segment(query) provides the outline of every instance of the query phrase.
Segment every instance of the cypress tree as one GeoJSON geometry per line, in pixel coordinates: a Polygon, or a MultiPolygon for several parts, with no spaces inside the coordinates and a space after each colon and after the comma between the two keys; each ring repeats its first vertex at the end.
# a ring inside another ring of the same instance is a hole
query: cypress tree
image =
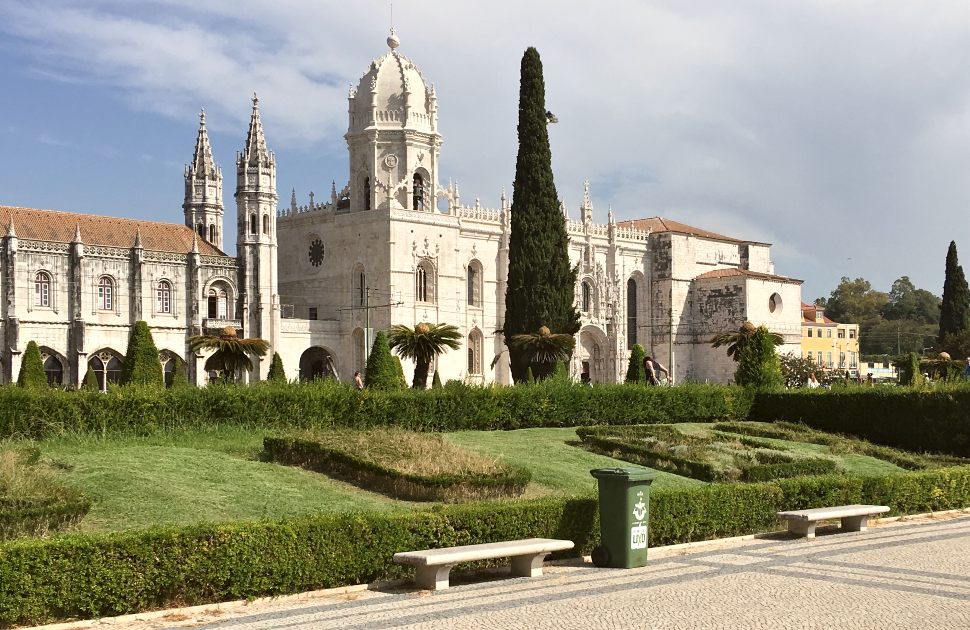
{"type": "Polygon", "coordinates": [[[48,383],[40,351],[36,342],[31,340],[28,343],[24,353],[17,383],[20,387],[31,388],[44,388],[48,387],[48,383]]]}
{"type": "Polygon", "coordinates": [[[512,347],[508,342],[513,335],[536,332],[545,325],[553,332],[574,335],[579,329],[579,315],[574,306],[574,300],[577,270],[569,265],[568,240],[553,177],[547,126],[548,122],[541,60],[535,48],[530,47],[525,52],[521,64],[518,134],[519,141],[511,218],[511,229],[505,318],[503,332],[509,351],[512,376],[517,382],[525,378],[530,359],[524,350],[512,347]]]}
{"type": "Polygon", "coordinates": [[[646,380],[646,374],[643,366],[643,362],[646,356],[644,348],[639,344],[634,344],[631,351],[628,368],[625,380],[626,383],[638,383],[643,384],[646,380]]]}
{"type": "Polygon", "coordinates": [[[171,382],[167,385],[173,389],[191,386],[187,378],[185,362],[179,357],[175,356],[174,360],[175,364],[173,369],[171,382]]]}
{"type": "Polygon", "coordinates": [[[130,334],[126,353],[122,368],[120,382],[123,386],[130,384],[156,386],[160,387],[164,385],[164,375],[158,351],[146,321],[137,321],[133,327],[130,334]]]}
{"type": "Polygon", "coordinates": [[[401,390],[401,380],[389,347],[386,335],[382,330],[376,334],[367,363],[365,387],[381,390],[401,390]]]}
{"type": "Polygon", "coordinates": [[[778,388],[782,386],[784,381],[772,334],[765,326],[759,326],[741,350],[738,361],[738,366],[735,376],[735,380],[738,385],[761,388],[778,388]]]}
{"type": "Polygon", "coordinates": [[[436,368],[433,374],[432,385],[432,389],[442,389],[443,386],[440,377],[439,373],[436,368]]]}
{"type": "Polygon", "coordinates": [[[968,329],[968,317],[970,317],[970,290],[963,270],[958,261],[957,250],[955,242],[951,241],[947,253],[945,271],[945,277],[940,314],[939,332],[938,341],[942,344],[946,335],[957,334],[968,329]]]}
{"type": "Polygon", "coordinates": [[[400,384],[400,389],[405,391],[409,387],[405,376],[401,359],[399,355],[393,355],[395,363],[395,368],[400,384]]]}
{"type": "Polygon", "coordinates": [[[91,391],[99,391],[98,381],[94,370],[89,366],[85,374],[81,387],[82,390],[91,391]]]}
{"type": "Polygon", "coordinates": [[[278,352],[274,352],[272,362],[267,377],[267,381],[276,382],[286,382],[286,377],[281,358],[278,352]]]}

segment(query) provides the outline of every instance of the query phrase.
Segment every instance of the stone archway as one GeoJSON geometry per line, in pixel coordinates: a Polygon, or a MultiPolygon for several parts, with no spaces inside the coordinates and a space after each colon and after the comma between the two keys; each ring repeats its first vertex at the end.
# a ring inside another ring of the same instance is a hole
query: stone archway
{"type": "Polygon", "coordinates": [[[336,366],[335,360],[332,352],[324,347],[314,346],[304,351],[300,358],[299,367],[299,380],[306,381],[325,378],[330,378],[339,379],[336,366]]]}
{"type": "Polygon", "coordinates": [[[615,379],[609,374],[607,358],[607,338],[605,333],[599,328],[595,326],[584,326],[579,333],[579,343],[576,348],[576,360],[580,367],[579,374],[588,373],[591,383],[612,383],[615,379]]]}

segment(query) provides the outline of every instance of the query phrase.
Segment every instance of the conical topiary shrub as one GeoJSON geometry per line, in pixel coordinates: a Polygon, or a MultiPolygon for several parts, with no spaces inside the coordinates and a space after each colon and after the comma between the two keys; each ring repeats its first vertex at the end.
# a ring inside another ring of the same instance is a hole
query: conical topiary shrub
{"type": "Polygon", "coordinates": [[[174,359],[175,364],[172,373],[171,382],[167,385],[172,389],[190,386],[186,372],[186,364],[182,359],[177,356],[174,359]]]}
{"type": "Polygon", "coordinates": [[[81,387],[82,390],[91,391],[97,391],[100,389],[98,383],[97,377],[93,369],[89,366],[85,374],[81,387]]]}
{"type": "Polygon", "coordinates": [[[31,388],[44,388],[48,387],[48,383],[42,359],[39,348],[35,341],[29,341],[24,353],[17,383],[20,387],[31,388]]]}
{"type": "Polygon", "coordinates": [[[630,358],[625,380],[626,383],[638,383],[643,384],[646,380],[646,375],[643,364],[646,355],[643,347],[639,344],[634,344],[631,350],[630,358]]]}
{"type": "Polygon", "coordinates": [[[146,321],[137,321],[132,328],[125,357],[122,368],[120,383],[125,386],[130,384],[162,387],[164,383],[164,375],[158,351],[146,321]]]}
{"type": "Polygon", "coordinates": [[[432,381],[432,389],[441,389],[443,386],[437,369],[434,370],[432,381]]]}
{"type": "Polygon", "coordinates": [[[283,366],[282,360],[278,352],[274,352],[272,362],[267,377],[267,381],[274,382],[279,382],[286,383],[286,378],[283,366]]]}
{"type": "Polygon", "coordinates": [[[402,389],[401,381],[384,332],[379,330],[376,335],[367,363],[365,387],[380,390],[389,390],[393,391],[402,389]]]}

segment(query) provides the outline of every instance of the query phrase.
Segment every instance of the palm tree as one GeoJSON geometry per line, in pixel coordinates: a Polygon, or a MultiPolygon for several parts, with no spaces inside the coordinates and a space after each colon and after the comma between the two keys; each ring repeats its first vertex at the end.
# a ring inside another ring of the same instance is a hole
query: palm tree
{"type": "Polygon", "coordinates": [[[553,373],[557,362],[568,360],[575,344],[575,338],[570,334],[552,333],[547,326],[541,326],[537,333],[526,333],[513,335],[510,339],[510,347],[523,351],[524,355],[530,360],[534,377],[538,380],[545,379],[553,373]]]}
{"type": "Polygon", "coordinates": [[[462,336],[455,326],[447,324],[433,324],[426,322],[418,323],[413,329],[403,325],[395,325],[391,327],[388,336],[389,346],[401,356],[415,361],[415,368],[412,388],[417,389],[426,389],[429,366],[432,360],[439,354],[443,353],[446,348],[456,349],[460,347],[458,341],[462,336]]]}
{"type": "Polygon", "coordinates": [[[240,368],[247,370],[253,370],[253,364],[250,356],[262,357],[268,352],[269,344],[265,340],[254,338],[247,339],[238,337],[235,327],[226,327],[217,335],[199,335],[189,338],[190,349],[195,352],[211,349],[215,350],[203,366],[206,371],[219,371],[224,378],[235,378],[240,368]]]}
{"type": "MultiPolygon", "coordinates": [[[[757,326],[747,320],[738,330],[722,332],[714,336],[710,341],[713,348],[717,348],[727,345],[727,355],[737,362],[742,350],[757,330],[757,326]]],[[[779,346],[785,342],[781,334],[771,332],[770,334],[774,345],[779,346]]]]}

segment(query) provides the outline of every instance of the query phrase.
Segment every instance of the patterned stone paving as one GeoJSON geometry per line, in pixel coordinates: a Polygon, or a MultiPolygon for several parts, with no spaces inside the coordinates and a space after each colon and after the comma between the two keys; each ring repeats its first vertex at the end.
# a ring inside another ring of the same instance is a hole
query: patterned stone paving
{"type": "Polygon", "coordinates": [[[589,564],[548,566],[544,577],[529,579],[489,575],[490,580],[459,584],[446,591],[431,593],[402,588],[327,594],[298,603],[271,601],[224,612],[205,610],[186,618],[174,610],[166,617],[120,625],[110,620],[86,624],[90,628],[127,627],[139,629],[174,628],[261,630],[305,630],[323,628],[374,630],[386,628],[439,629],[480,628],[498,629],[701,628],[970,628],[970,516],[916,523],[884,525],[866,532],[820,535],[815,541],[761,538],[675,552],[659,550],[646,568],[629,570],[598,569],[589,564]]]}

